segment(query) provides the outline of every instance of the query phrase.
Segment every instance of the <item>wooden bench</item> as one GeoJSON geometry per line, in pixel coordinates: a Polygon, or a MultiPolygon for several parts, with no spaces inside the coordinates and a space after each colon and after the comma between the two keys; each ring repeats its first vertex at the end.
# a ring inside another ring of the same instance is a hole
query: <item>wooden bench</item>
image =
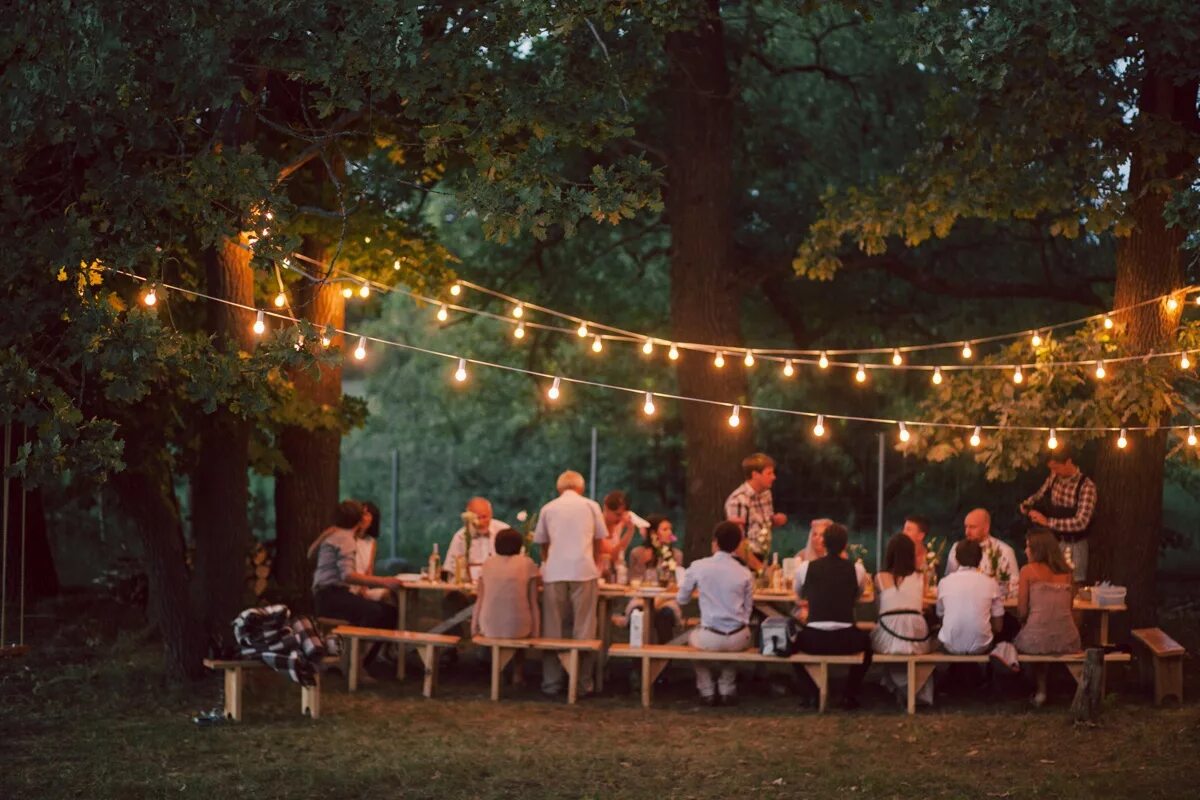
{"type": "MultiPolygon", "coordinates": [[[[241,722],[243,713],[244,671],[249,670],[259,670],[270,669],[262,660],[234,660],[204,659],[203,664],[211,670],[224,670],[224,708],[225,718],[241,722]]],[[[315,719],[320,717],[320,699],[321,675],[319,670],[315,676],[316,684],[311,687],[301,686],[301,713],[306,714],[315,719]]],[[[324,660],[322,664],[335,664],[339,661],[335,656],[324,660]]]]}
{"type": "Polygon", "coordinates": [[[362,641],[371,641],[395,643],[406,646],[413,646],[417,651],[424,666],[423,695],[428,698],[432,696],[436,687],[438,659],[437,648],[458,646],[461,637],[443,634],[350,626],[340,626],[332,632],[350,642],[349,671],[348,685],[351,692],[357,690],[361,666],[360,649],[362,641]]]}
{"type": "Polygon", "coordinates": [[[601,650],[602,642],[598,639],[561,639],[539,638],[505,639],[480,636],[472,640],[474,644],[491,648],[492,668],[491,699],[497,702],[500,698],[501,674],[504,668],[512,659],[518,650],[535,650],[558,651],[558,657],[568,675],[568,704],[574,704],[577,699],[580,670],[580,653],[584,651],[597,652],[601,650]]]}
{"type": "MultiPolygon", "coordinates": [[[[1154,700],[1156,705],[1161,705],[1164,698],[1172,696],[1182,705],[1183,699],[1183,661],[1187,651],[1160,628],[1143,628],[1132,630],[1133,637],[1147,648],[1152,658],[1153,664],[1154,700]]],[[[1145,680],[1148,676],[1147,662],[1142,661],[1141,674],[1145,680]]]]}

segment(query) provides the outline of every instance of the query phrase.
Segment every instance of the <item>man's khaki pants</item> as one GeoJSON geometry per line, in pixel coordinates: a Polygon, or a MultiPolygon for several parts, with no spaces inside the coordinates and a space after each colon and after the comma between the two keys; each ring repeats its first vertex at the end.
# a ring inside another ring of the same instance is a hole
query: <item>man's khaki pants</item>
{"type": "MultiPolygon", "coordinates": [[[[596,612],[598,596],[598,579],[586,581],[561,581],[544,583],[542,600],[542,636],[548,638],[594,639],[596,635],[596,612]],[[564,624],[568,617],[572,620],[571,631],[567,633],[564,624]]],[[[558,693],[563,687],[564,671],[556,653],[548,652],[543,659],[543,675],[542,690],[546,693],[558,693]]],[[[580,654],[580,674],[578,678],[578,689],[581,694],[590,693],[594,687],[594,654],[585,652],[580,654]]]]}

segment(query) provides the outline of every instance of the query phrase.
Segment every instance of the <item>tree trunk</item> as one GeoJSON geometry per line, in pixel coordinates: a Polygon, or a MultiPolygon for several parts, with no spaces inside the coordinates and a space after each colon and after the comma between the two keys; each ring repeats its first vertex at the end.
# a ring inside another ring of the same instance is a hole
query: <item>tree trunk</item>
{"type": "MultiPolygon", "coordinates": [[[[193,483],[193,529],[196,546],[194,589],[197,608],[206,632],[221,641],[231,637],[230,622],[249,600],[244,580],[244,564],[252,543],[248,519],[250,423],[224,407],[201,418],[199,449],[193,483]]],[[[250,251],[238,242],[226,240],[207,257],[207,290],[212,296],[249,306],[254,306],[254,283],[250,251]]],[[[209,305],[209,325],[215,336],[216,347],[229,354],[253,349],[253,312],[212,301],[209,305]]]]}
{"type": "MultiPolygon", "coordinates": [[[[740,342],[740,308],[743,291],[735,271],[729,265],[732,248],[732,100],[718,0],[700,0],[695,5],[697,24],[692,30],[669,33],[664,44],[670,65],[668,141],[669,167],[666,210],[671,232],[671,310],[673,335],[680,341],[702,343],[731,343],[740,342]]],[[[709,555],[712,527],[724,517],[724,498],[742,481],[740,462],[753,445],[749,413],[743,412],[737,430],[727,425],[731,407],[688,402],[681,405],[686,465],[686,523],[685,556],[689,560],[709,555]]],[[[747,385],[741,353],[726,353],[726,366],[718,371],[706,354],[682,351],[677,369],[680,394],[738,404],[746,401],[747,385]]]]}
{"type": "MultiPolygon", "coordinates": [[[[276,552],[273,571],[284,601],[294,608],[306,609],[312,601],[308,589],[311,570],[307,557],[307,549],[316,536],[331,522],[339,491],[341,430],[326,427],[284,426],[277,439],[288,468],[276,474],[275,484],[276,552]]],[[[320,419],[321,413],[337,406],[341,398],[341,366],[322,367],[318,378],[314,378],[310,370],[299,370],[292,373],[299,409],[312,408],[311,419],[320,419]]],[[[321,329],[328,324],[340,329],[344,326],[345,310],[344,299],[334,284],[303,281],[296,292],[298,312],[321,329]]],[[[326,247],[306,237],[305,254],[323,262],[327,255],[326,247]]],[[[342,337],[338,335],[331,338],[331,346],[340,346],[342,337]]]]}
{"type": "MultiPolygon", "coordinates": [[[[1136,437],[1127,450],[1101,447],[1094,476],[1099,497],[1091,538],[1090,579],[1104,578],[1128,587],[1129,613],[1123,621],[1134,626],[1153,625],[1156,617],[1156,574],[1162,523],[1164,463],[1168,435],[1162,431],[1153,436],[1136,437]]],[[[1168,192],[1157,181],[1176,178],[1193,162],[1187,153],[1133,152],[1130,177],[1134,225],[1131,235],[1118,241],[1114,308],[1129,307],[1183,286],[1181,245],[1186,232],[1178,226],[1168,227],[1163,214],[1168,192]]],[[[1172,349],[1180,312],[1168,312],[1165,303],[1152,303],[1122,314],[1123,349],[1131,354],[1172,349]]],[[[1196,118],[1197,83],[1177,87],[1150,68],[1140,92],[1139,109],[1143,116],[1157,117],[1159,124],[1194,125],[1196,118]]]]}
{"type": "MultiPolygon", "coordinates": [[[[17,477],[8,481],[8,522],[6,548],[4,560],[6,571],[4,584],[8,603],[8,624],[9,640],[14,641],[19,633],[18,618],[22,593],[26,602],[56,594],[59,590],[59,581],[48,537],[41,491],[37,489],[24,492],[24,482],[17,477]]],[[[24,426],[13,424],[11,430],[11,444],[8,464],[18,459],[20,448],[30,435],[24,426]]]]}

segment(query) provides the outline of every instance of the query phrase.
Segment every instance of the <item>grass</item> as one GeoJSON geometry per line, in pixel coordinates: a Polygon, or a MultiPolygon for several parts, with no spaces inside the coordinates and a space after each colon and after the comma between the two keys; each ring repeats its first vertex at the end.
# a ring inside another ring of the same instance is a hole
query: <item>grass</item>
{"type": "Polygon", "coordinates": [[[799,712],[792,697],[777,698],[743,675],[743,705],[733,709],[703,709],[695,702],[687,670],[676,671],[668,688],[656,692],[656,707],[644,711],[619,672],[603,696],[572,706],[542,698],[533,686],[496,705],[487,700],[487,668],[469,656],[444,677],[438,699],[421,699],[419,681],[389,682],[349,695],[336,675],[326,682],[323,719],[312,721],[298,716],[298,690],[278,675],[257,674],[247,690],[245,722],[200,729],[189,720],[193,712],[217,704],[222,684],[217,676],[188,689],[162,686],[155,643],[125,632],[108,641],[79,640],[77,626],[63,626],[42,640],[27,658],[0,663],[0,796],[7,798],[110,797],[351,797],[382,793],[401,798],[666,798],[929,797],[1176,797],[1189,795],[1200,776],[1200,712],[1195,705],[1159,710],[1115,675],[1116,689],[1097,726],[1074,726],[1067,712],[1070,688],[1060,683],[1050,708],[1032,711],[1017,681],[986,700],[963,693],[912,719],[896,709],[882,693],[868,693],[864,710],[852,714],[799,712]]]}

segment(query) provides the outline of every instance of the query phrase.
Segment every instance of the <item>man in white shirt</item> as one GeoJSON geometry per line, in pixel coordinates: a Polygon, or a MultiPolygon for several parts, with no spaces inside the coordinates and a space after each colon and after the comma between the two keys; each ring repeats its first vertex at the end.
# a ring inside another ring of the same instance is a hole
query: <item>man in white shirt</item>
{"type": "MultiPolygon", "coordinates": [[[[556,488],[561,495],[541,508],[533,540],[541,546],[543,589],[542,633],[547,638],[593,639],[596,635],[596,612],[599,572],[596,565],[600,544],[608,535],[599,504],[582,496],[585,486],[583,475],[569,469],[558,477],[556,488]],[[569,614],[573,620],[571,635],[566,637],[563,623],[569,614]]],[[[563,670],[556,654],[548,653],[544,657],[542,691],[547,694],[558,694],[563,689],[563,670]]],[[[580,662],[579,690],[584,696],[592,692],[594,684],[591,653],[583,653],[580,662]]]]}
{"type": "Polygon", "coordinates": [[[497,533],[510,527],[505,523],[494,518],[491,503],[485,497],[475,496],[468,501],[465,511],[474,515],[477,533],[472,536],[470,554],[466,553],[466,526],[460,527],[453,535],[446,552],[444,568],[452,577],[456,575],[457,561],[461,558],[466,554],[469,570],[469,576],[473,579],[477,577],[484,561],[494,553],[494,538],[497,533]]]}
{"type": "MultiPolygon", "coordinates": [[[[698,589],[701,625],[690,633],[689,642],[691,646],[702,650],[725,651],[744,651],[750,644],[749,620],[753,607],[753,576],[732,556],[744,537],[737,523],[726,521],[716,525],[713,537],[713,555],[696,561],[688,568],[680,585],[676,599],[681,606],[689,602],[693,591],[698,589]]],[[[736,668],[730,664],[724,664],[715,688],[710,665],[696,661],[694,665],[697,689],[706,705],[736,704],[736,668]]]]}
{"type": "Polygon", "coordinates": [[[983,550],[977,542],[967,539],[959,542],[953,550],[958,569],[948,575],[938,584],[937,614],[944,620],[938,638],[947,652],[954,654],[981,654],[991,649],[995,635],[1001,632],[1004,609],[998,585],[993,578],[982,573],[979,568],[983,550]]]}
{"type": "MultiPolygon", "coordinates": [[[[979,568],[982,573],[995,579],[1000,586],[1007,591],[1008,596],[1015,597],[1017,593],[1019,569],[1014,549],[1004,542],[990,535],[990,513],[985,509],[977,508],[967,514],[964,523],[965,538],[980,545],[982,558],[979,568]]],[[[960,568],[954,548],[948,557],[946,575],[950,574],[960,568]]]]}

